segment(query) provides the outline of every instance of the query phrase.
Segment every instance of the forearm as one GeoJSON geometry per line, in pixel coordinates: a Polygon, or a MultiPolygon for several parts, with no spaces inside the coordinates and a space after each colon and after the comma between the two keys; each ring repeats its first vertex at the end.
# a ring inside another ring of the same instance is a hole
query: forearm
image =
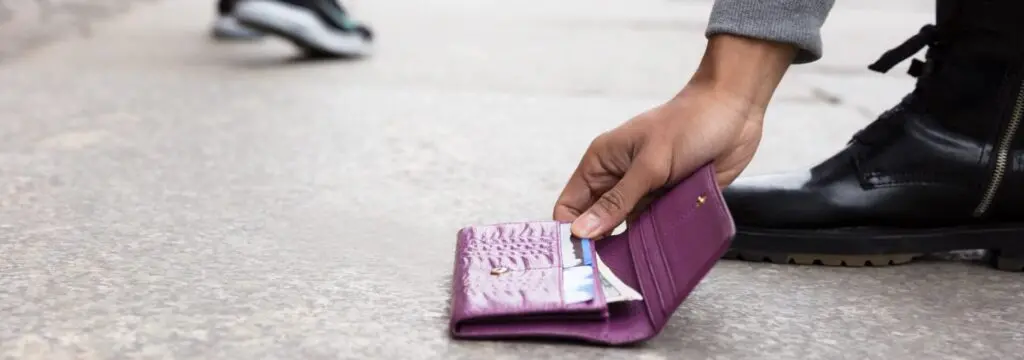
{"type": "Polygon", "coordinates": [[[754,39],[728,34],[718,34],[710,38],[700,64],[690,81],[688,87],[702,88],[724,94],[730,94],[729,99],[736,99],[743,102],[743,106],[764,111],[782,78],[797,55],[798,50],[795,46],[784,43],[754,39]]]}
{"type": "Polygon", "coordinates": [[[730,34],[788,44],[795,47],[799,50],[792,62],[797,64],[812,62],[820,58],[823,51],[820,30],[833,6],[835,0],[716,0],[712,8],[706,33],[709,38],[719,34],[730,34]]]}

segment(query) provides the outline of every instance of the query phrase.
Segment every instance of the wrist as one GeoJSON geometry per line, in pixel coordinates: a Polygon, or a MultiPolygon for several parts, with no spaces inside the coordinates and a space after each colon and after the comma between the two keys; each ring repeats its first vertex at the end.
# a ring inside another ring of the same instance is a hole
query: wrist
{"type": "Polygon", "coordinates": [[[797,54],[797,50],[793,45],[726,34],[721,34],[710,37],[703,58],[697,70],[687,85],[727,95],[753,109],[764,111],[767,107],[775,90],[797,54]]]}

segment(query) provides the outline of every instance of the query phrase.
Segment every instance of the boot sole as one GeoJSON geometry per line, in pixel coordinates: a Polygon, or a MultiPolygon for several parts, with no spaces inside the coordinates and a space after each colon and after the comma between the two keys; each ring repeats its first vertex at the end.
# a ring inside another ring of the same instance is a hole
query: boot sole
{"type": "Polygon", "coordinates": [[[731,249],[722,257],[726,259],[784,264],[859,267],[880,267],[907,264],[926,254],[978,249],[988,250],[986,260],[1000,270],[1019,272],[1024,271],[1024,225],[1005,225],[993,227],[963,227],[939,229],[908,229],[854,228],[819,230],[794,230],[739,228],[731,249]]]}
{"type": "Polygon", "coordinates": [[[907,264],[924,254],[901,254],[879,255],[840,255],[818,254],[796,254],[742,251],[733,249],[723,255],[723,259],[757,262],[764,262],[780,264],[801,265],[836,266],[845,267],[882,267],[907,264]]]}
{"type": "Polygon", "coordinates": [[[345,33],[334,29],[324,24],[322,20],[310,10],[297,6],[272,1],[250,0],[239,3],[233,14],[237,21],[247,27],[284,38],[313,55],[349,58],[359,58],[371,55],[371,42],[358,33],[345,33]]]}

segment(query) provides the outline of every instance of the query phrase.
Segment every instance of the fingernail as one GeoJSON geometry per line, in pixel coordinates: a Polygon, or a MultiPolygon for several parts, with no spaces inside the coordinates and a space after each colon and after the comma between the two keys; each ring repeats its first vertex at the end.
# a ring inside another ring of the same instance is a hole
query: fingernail
{"type": "Polygon", "coordinates": [[[589,238],[594,236],[600,225],[600,219],[595,214],[587,213],[586,214],[575,220],[572,225],[572,232],[583,238],[589,238]]]}

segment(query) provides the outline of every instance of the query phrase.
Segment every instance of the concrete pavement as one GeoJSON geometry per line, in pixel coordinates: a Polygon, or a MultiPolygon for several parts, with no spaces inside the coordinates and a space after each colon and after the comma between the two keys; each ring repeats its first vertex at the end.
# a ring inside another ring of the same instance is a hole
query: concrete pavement
{"type": "Polygon", "coordinates": [[[0,62],[29,50],[69,36],[87,36],[91,34],[92,25],[116,15],[125,13],[134,6],[155,0],[109,0],[101,1],[79,0],[0,0],[0,58],[0,62]]]}
{"type": "MultiPolygon", "coordinates": [[[[214,44],[204,37],[213,12],[207,1],[178,0],[140,6],[126,15],[94,25],[92,34],[19,53],[0,66],[0,354],[10,359],[139,358],[650,359],[1006,359],[1024,353],[1021,276],[998,272],[968,261],[941,260],[881,269],[820,268],[721,262],[659,337],[637,349],[608,349],[550,344],[449,341],[446,332],[448,290],[455,231],[466,224],[549,217],[551,203],[592,136],[669,97],[697,64],[708,1],[614,0],[507,1],[424,0],[358,1],[351,5],[376,26],[380,38],[377,57],[361,62],[301,62],[289,60],[295,51],[280,41],[241,45],[214,44]]],[[[920,0],[896,7],[874,1],[838,6],[826,30],[825,60],[793,70],[769,113],[764,143],[749,174],[797,168],[821,159],[913,85],[900,68],[884,76],[862,70],[878,54],[916,31],[930,16],[920,0]]]]}

